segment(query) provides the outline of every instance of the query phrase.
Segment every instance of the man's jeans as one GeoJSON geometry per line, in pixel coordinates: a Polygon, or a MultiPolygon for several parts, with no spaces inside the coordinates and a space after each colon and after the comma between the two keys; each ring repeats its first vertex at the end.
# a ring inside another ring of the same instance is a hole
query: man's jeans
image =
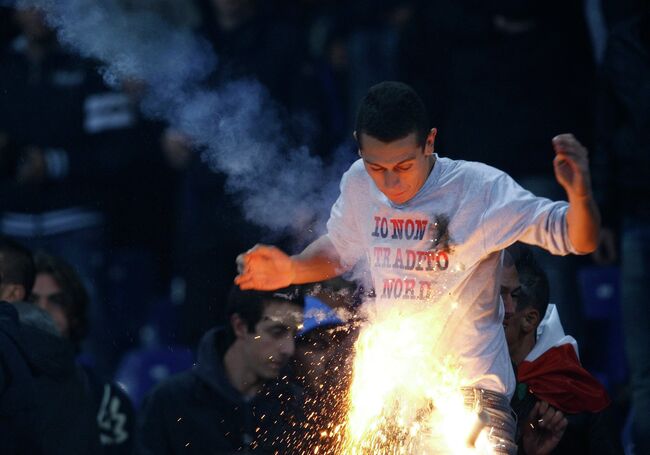
{"type": "Polygon", "coordinates": [[[466,387],[461,389],[465,399],[465,405],[472,409],[479,409],[485,412],[489,418],[488,431],[488,440],[493,444],[495,454],[514,455],[517,453],[517,445],[515,444],[516,422],[508,399],[505,395],[491,391],[479,388],[466,387]]]}

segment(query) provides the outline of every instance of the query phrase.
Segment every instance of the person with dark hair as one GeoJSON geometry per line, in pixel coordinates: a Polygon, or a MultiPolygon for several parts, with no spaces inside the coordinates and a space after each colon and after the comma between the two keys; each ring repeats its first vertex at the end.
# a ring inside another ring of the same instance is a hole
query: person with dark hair
{"type": "MultiPolygon", "coordinates": [[[[504,303],[505,314],[503,323],[512,362],[516,365],[523,361],[536,343],[536,329],[548,311],[550,290],[547,276],[537,263],[529,249],[519,248],[519,255],[516,259],[507,251],[504,257],[504,267],[501,282],[501,296],[504,303]]],[[[569,337],[571,343],[577,347],[575,340],[569,337]]],[[[553,306],[551,311],[557,314],[557,310],[553,306]]]]}
{"type": "MultiPolygon", "coordinates": [[[[594,176],[602,193],[605,233],[599,253],[600,262],[619,262],[621,274],[621,303],[625,351],[630,377],[630,392],[633,411],[632,426],[632,438],[638,454],[650,453],[650,307],[646,304],[650,269],[650,177],[650,62],[650,0],[637,1],[636,13],[611,30],[601,72],[600,101],[598,112],[598,145],[594,169],[594,176]]],[[[615,10],[629,2],[612,2],[605,3],[615,10]]]]}
{"type": "Polygon", "coordinates": [[[35,270],[31,252],[20,245],[3,237],[0,241],[0,276],[3,301],[0,301],[0,438],[3,454],[82,454],[93,455],[99,453],[99,440],[93,412],[92,398],[84,372],[74,361],[74,348],[70,342],[61,336],[55,323],[47,313],[21,300],[29,295],[34,281],[35,270]]]}
{"type": "Polygon", "coordinates": [[[273,246],[259,245],[238,257],[240,273],[235,282],[243,289],[271,289],[325,279],[349,270],[363,258],[368,258],[377,301],[386,304],[409,300],[429,303],[444,324],[440,338],[440,355],[451,356],[459,364],[468,384],[497,395],[499,403],[507,402],[514,392],[515,383],[501,324],[503,313],[497,283],[503,249],[518,240],[543,247],[555,254],[585,254],[593,251],[597,245],[599,229],[599,213],[592,196],[586,149],[569,133],[555,137],[552,142],[556,155],[554,162],[555,177],[567,194],[569,202],[555,202],[535,196],[521,187],[507,174],[480,163],[457,161],[439,157],[433,152],[437,130],[424,127],[428,122],[422,101],[412,88],[400,82],[383,82],[371,88],[359,107],[355,135],[361,156],[341,178],[341,195],[332,208],[326,234],[313,242],[300,254],[291,257],[273,246]],[[439,304],[446,297],[458,302],[459,306],[439,304]]]}
{"type": "Polygon", "coordinates": [[[3,454],[14,455],[32,454],[37,455],[60,455],[69,454],[94,455],[99,453],[99,440],[93,412],[93,405],[85,374],[75,362],[73,346],[61,336],[47,313],[24,302],[0,303],[0,438],[3,454]]]}
{"type": "Polygon", "coordinates": [[[89,296],[79,278],[70,265],[59,259],[41,252],[36,252],[34,259],[36,276],[30,298],[28,300],[51,315],[62,335],[66,337],[79,348],[81,343],[87,332],[87,311],[89,304],[89,296]]]}
{"type": "Polygon", "coordinates": [[[17,242],[5,236],[0,236],[0,300],[11,301],[24,301],[29,297],[34,281],[35,274],[33,258],[31,252],[26,248],[17,242]]]}
{"type": "Polygon", "coordinates": [[[522,441],[520,453],[541,455],[549,453],[560,454],[622,454],[622,448],[611,430],[608,412],[610,401],[604,388],[581,364],[578,355],[578,345],[574,338],[565,334],[555,305],[549,303],[549,282],[544,270],[537,264],[530,249],[520,246],[512,250],[513,256],[506,252],[506,263],[501,280],[501,293],[504,304],[505,314],[503,325],[517,381],[516,393],[512,400],[512,407],[520,418],[519,432],[522,441]],[[540,439],[544,435],[548,444],[540,449],[540,439]]]}
{"type": "Polygon", "coordinates": [[[274,292],[244,291],[234,288],[230,294],[227,307],[228,327],[214,327],[205,334],[199,345],[197,362],[192,370],[178,374],[161,382],[145,399],[136,437],[136,455],[229,453],[253,451],[263,453],[287,453],[293,445],[299,443],[300,423],[299,392],[282,373],[295,349],[295,336],[302,322],[304,299],[295,287],[274,292]]]}
{"type": "Polygon", "coordinates": [[[330,435],[336,434],[336,429],[342,427],[346,418],[348,394],[352,373],[351,363],[353,342],[356,334],[353,325],[340,318],[338,313],[323,300],[315,296],[307,296],[303,324],[296,341],[296,350],[291,369],[293,380],[304,389],[304,413],[306,418],[303,424],[304,432],[303,444],[305,453],[310,452],[316,446],[324,453],[339,453],[343,441],[336,437],[323,438],[323,433],[330,435]]]}
{"type": "Polygon", "coordinates": [[[159,163],[149,155],[159,155],[152,143],[154,127],[141,121],[135,102],[137,97],[126,89],[127,81],[118,81],[124,88],[108,85],[97,70],[97,62],[77,56],[59,42],[54,28],[47,21],[43,10],[18,1],[14,16],[21,33],[0,55],[0,144],[0,233],[18,239],[32,250],[43,249],[65,258],[79,274],[90,297],[88,348],[96,358],[97,368],[109,375],[127,341],[119,330],[123,325],[111,324],[114,315],[111,307],[103,305],[109,290],[106,284],[106,262],[115,256],[108,246],[132,245],[136,237],[146,246],[163,231],[158,221],[155,231],[148,230],[150,214],[162,198],[158,191],[159,163]],[[149,176],[145,185],[140,177],[144,172],[149,176]]]}
{"type": "MultiPolygon", "coordinates": [[[[80,279],[70,265],[60,259],[38,251],[34,256],[36,276],[29,301],[50,315],[61,335],[69,340],[78,352],[87,330],[87,320],[86,313],[89,303],[89,297],[80,279]]],[[[96,418],[92,420],[97,424],[102,454],[131,454],[133,436],[135,425],[135,414],[132,403],[126,393],[114,383],[103,380],[90,366],[82,365],[87,377],[94,403],[96,418]]]]}
{"type": "MultiPolygon", "coordinates": [[[[314,70],[306,55],[305,40],[298,27],[283,20],[269,20],[276,12],[272,3],[258,0],[197,0],[202,23],[197,31],[213,48],[219,59],[219,64],[205,83],[211,88],[222,87],[237,80],[256,80],[272,100],[274,112],[282,119],[282,136],[290,142],[304,144],[323,158],[328,158],[331,147],[339,144],[329,144],[330,138],[323,126],[328,120],[321,111],[328,101],[322,92],[321,84],[314,76],[314,70]]],[[[180,338],[185,344],[196,345],[204,333],[215,325],[226,324],[218,297],[227,294],[235,274],[231,259],[252,242],[265,234],[259,227],[247,220],[241,207],[227,189],[225,173],[216,173],[207,162],[200,157],[201,153],[192,153],[193,143],[183,132],[169,129],[163,139],[163,152],[171,168],[179,171],[175,256],[177,277],[175,281],[184,284],[184,296],[180,302],[180,338]]]]}

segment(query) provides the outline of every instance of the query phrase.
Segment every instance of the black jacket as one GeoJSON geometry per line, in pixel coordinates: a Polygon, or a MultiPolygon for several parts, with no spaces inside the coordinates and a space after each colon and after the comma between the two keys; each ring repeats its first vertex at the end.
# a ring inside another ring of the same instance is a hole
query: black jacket
{"type": "MultiPolygon", "coordinates": [[[[558,455],[586,454],[591,455],[623,455],[623,450],[617,434],[615,434],[611,413],[611,407],[599,412],[583,412],[576,414],[565,414],[568,425],[562,438],[551,454],[558,455]]],[[[528,389],[524,384],[519,383],[511,402],[511,407],[518,417],[519,425],[517,440],[520,455],[526,455],[521,439],[522,435],[522,426],[526,424],[527,417],[538,400],[528,389]]]]}
{"type": "Polygon", "coordinates": [[[263,453],[290,453],[292,448],[299,440],[298,422],[303,421],[299,415],[299,402],[296,388],[283,380],[267,384],[259,394],[248,401],[229,383],[222,361],[226,349],[225,330],[213,329],[206,333],[199,345],[198,361],[192,370],[178,374],[164,381],[155,388],[145,401],[136,437],[136,454],[143,455],[194,454],[206,455],[250,452],[263,453]]]}
{"type": "Polygon", "coordinates": [[[116,384],[105,380],[88,366],[82,366],[87,377],[92,395],[98,430],[98,435],[103,455],[131,455],[135,429],[135,413],[133,405],[127,394],[116,384]]]}
{"type": "Polygon", "coordinates": [[[100,450],[93,405],[85,375],[75,363],[73,347],[65,339],[38,328],[20,322],[16,308],[11,304],[0,301],[0,438],[3,455],[97,454],[100,450]]]}

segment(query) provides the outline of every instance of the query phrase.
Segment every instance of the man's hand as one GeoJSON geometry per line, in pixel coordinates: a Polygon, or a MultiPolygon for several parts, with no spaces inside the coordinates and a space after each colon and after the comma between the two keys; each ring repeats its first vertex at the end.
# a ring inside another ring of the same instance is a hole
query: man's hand
{"type": "Polygon", "coordinates": [[[544,401],[538,401],[535,405],[524,424],[522,440],[524,450],[527,455],[547,455],[553,451],[560,441],[569,423],[562,412],[554,408],[544,401]]]}
{"type": "Polygon", "coordinates": [[[587,149],[571,134],[562,134],[553,138],[552,142],[556,153],[556,156],[553,162],[556,179],[565,190],[569,198],[591,198],[591,185],[587,149]]]}
{"type": "Polygon", "coordinates": [[[560,183],[567,193],[569,204],[566,220],[568,227],[569,239],[577,254],[585,254],[593,252],[598,246],[600,223],[600,214],[592,195],[587,150],[570,134],[563,134],[553,138],[553,145],[557,154],[553,162],[556,179],[560,183]]]}
{"type": "Polygon", "coordinates": [[[295,276],[294,265],[291,258],[285,253],[276,247],[264,245],[256,245],[255,247],[237,257],[237,263],[239,275],[235,279],[235,283],[243,290],[248,290],[252,289],[261,290],[274,290],[288,286],[293,283],[295,276]]]}

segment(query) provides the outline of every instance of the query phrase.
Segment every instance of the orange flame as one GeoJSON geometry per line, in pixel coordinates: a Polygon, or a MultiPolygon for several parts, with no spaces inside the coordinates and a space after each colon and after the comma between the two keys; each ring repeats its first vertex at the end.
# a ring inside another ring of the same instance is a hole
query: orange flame
{"type": "MultiPolygon", "coordinates": [[[[362,329],[355,346],[355,355],[343,453],[356,454],[415,454],[434,453],[457,454],[494,454],[485,429],[481,431],[474,446],[470,447],[467,442],[477,421],[479,409],[467,409],[461,387],[466,386],[460,369],[438,344],[442,328],[440,315],[431,304],[424,306],[407,303],[375,304],[369,307],[368,322],[362,329]]],[[[456,302],[447,301],[435,304],[457,306],[456,302]]]]}

